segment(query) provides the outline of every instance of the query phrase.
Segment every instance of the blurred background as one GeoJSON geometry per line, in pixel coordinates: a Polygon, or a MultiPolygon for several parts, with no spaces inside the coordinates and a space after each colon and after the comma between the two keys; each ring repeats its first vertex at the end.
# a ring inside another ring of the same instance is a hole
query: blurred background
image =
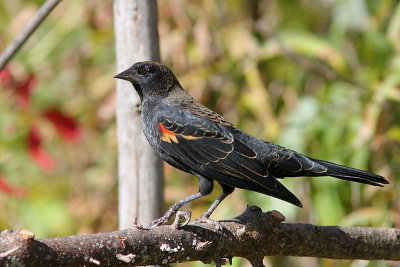
{"type": "MultiPolygon", "coordinates": [[[[243,212],[247,204],[257,205],[265,211],[274,209],[284,213],[287,221],[326,225],[393,227],[400,226],[400,9],[399,1],[353,0],[261,0],[201,1],[159,0],[159,31],[162,62],[172,68],[184,87],[200,102],[220,113],[240,128],[257,137],[280,144],[315,158],[319,158],[381,174],[390,181],[390,185],[380,188],[327,178],[288,178],[281,181],[303,201],[304,208],[300,209],[285,202],[255,193],[237,190],[221,204],[211,218],[218,219],[232,218],[243,212]]],[[[35,232],[39,238],[117,230],[117,146],[115,122],[115,67],[112,1],[84,0],[62,1],[4,70],[0,72],[0,229],[25,227],[35,232]]],[[[0,0],[0,50],[4,49],[39,8],[43,1],[0,0]]],[[[197,179],[165,165],[165,207],[198,190],[197,179]]],[[[281,257],[267,257],[264,262],[270,266],[395,266],[394,262],[336,261],[324,259],[281,257]]],[[[194,217],[200,216],[220,193],[218,185],[213,194],[188,206],[194,217]]],[[[233,266],[246,266],[249,262],[234,258],[233,266]]],[[[178,266],[201,266],[201,263],[185,263],[178,266]]]]}

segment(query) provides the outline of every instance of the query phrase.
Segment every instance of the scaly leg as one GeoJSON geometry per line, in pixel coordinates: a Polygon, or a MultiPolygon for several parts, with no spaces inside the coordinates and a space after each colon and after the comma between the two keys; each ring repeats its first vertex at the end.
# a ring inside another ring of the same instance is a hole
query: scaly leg
{"type": "MultiPolygon", "coordinates": [[[[182,207],[188,203],[203,196],[200,192],[198,192],[183,199],[179,201],[172,205],[162,217],[151,222],[149,226],[149,228],[152,228],[161,225],[166,224],[172,215],[174,213],[182,207]]],[[[211,212],[210,215],[212,212],[211,210],[211,212]]]]}
{"type": "Polygon", "coordinates": [[[235,188],[222,184],[221,185],[223,191],[217,199],[216,199],[205,213],[194,222],[201,223],[208,223],[216,227],[222,234],[223,232],[223,228],[219,222],[211,219],[209,218],[210,216],[218,206],[226,197],[227,196],[233,192],[235,188]]]}
{"type": "Polygon", "coordinates": [[[212,204],[206,212],[200,217],[193,222],[198,223],[207,223],[214,226],[215,228],[219,230],[220,233],[223,233],[223,228],[221,224],[217,221],[210,219],[209,217],[222,201],[228,194],[228,193],[223,192],[212,204]]]}
{"type": "Polygon", "coordinates": [[[225,199],[228,194],[224,192],[222,192],[218,198],[213,202],[207,211],[203,213],[203,215],[199,218],[206,218],[208,219],[221,202],[225,199]]]}

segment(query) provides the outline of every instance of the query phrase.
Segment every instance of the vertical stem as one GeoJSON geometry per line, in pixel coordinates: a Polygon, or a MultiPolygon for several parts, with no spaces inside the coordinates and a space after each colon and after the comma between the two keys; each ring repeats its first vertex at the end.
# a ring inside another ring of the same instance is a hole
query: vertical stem
{"type": "MultiPolygon", "coordinates": [[[[131,227],[136,217],[141,224],[147,224],[159,216],[162,208],[162,187],[163,183],[162,176],[162,165],[160,160],[150,147],[142,131],[140,116],[140,101],[132,85],[125,81],[117,80],[117,114],[118,162],[119,202],[119,229],[131,227]]],[[[117,73],[127,68],[137,61],[148,60],[159,61],[159,46],[157,26],[157,4],[155,0],[114,0],[114,18],[116,47],[117,73]]]]}

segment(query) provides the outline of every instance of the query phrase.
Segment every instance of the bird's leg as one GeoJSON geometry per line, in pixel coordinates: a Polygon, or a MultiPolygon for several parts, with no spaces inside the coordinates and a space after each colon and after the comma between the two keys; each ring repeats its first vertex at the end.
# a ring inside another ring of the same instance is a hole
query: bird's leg
{"type": "Polygon", "coordinates": [[[218,198],[213,202],[206,212],[204,212],[202,216],[199,218],[202,218],[209,219],[209,218],[214,211],[223,200],[224,199],[229,195],[223,191],[218,198]]]}
{"type": "Polygon", "coordinates": [[[152,228],[161,225],[166,224],[172,215],[174,213],[189,202],[190,202],[203,196],[200,192],[198,192],[185,198],[179,201],[172,205],[162,217],[151,222],[149,226],[149,228],[152,228]]]}
{"type": "Polygon", "coordinates": [[[226,197],[227,196],[233,192],[235,188],[222,184],[221,185],[223,191],[220,195],[212,204],[209,208],[199,219],[209,219],[210,216],[218,206],[226,197]]]}
{"type": "Polygon", "coordinates": [[[209,218],[210,216],[222,201],[230,194],[234,191],[234,187],[232,187],[225,185],[221,184],[223,191],[220,195],[212,204],[209,208],[202,216],[195,220],[195,222],[200,223],[208,223],[214,226],[222,232],[223,232],[223,229],[219,222],[211,219],[209,218]]]}
{"type": "Polygon", "coordinates": [[[210,216],[217,207],[228,194],[224,192],[222,192],[220,196],[214,201],[206,212],[200,217],[193,222],[196,223],[207,223],[214,226],[219,232],[223,233],[223,228],[219,222],[211,219],[209,218],[210,216]]]}

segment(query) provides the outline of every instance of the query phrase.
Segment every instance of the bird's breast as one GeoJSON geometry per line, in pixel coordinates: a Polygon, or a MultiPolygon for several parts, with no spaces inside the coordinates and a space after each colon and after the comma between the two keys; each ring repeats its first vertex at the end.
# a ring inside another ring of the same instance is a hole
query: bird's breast
{"type": "Polygon", "coordinates": [[[157,120],[155,116],[155,107],[154,103],[148,103],[144,102],[143,101],[142,106],[141,118],[143,131],[146,137],[153,148],[154,149],[156,149],[158,140],[160,139],[160,134],[157,127],[157,120]]]}

